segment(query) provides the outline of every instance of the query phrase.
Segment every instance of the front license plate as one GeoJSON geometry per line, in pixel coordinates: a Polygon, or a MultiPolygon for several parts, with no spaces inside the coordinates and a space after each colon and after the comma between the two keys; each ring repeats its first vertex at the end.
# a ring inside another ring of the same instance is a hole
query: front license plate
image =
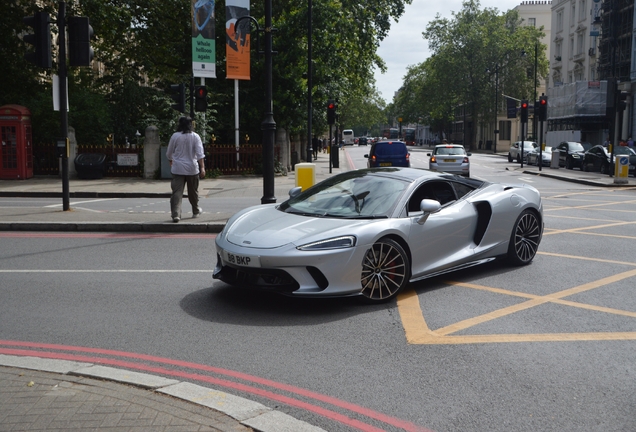
{"type": "Polygon", "coordinates": [[[383,166],[392,166],[392,163],[388,162],[384,162],[386,163],[381,163],[378,165],[383,166]]]}
{"type": "Polygon", "coordinates": [[[223,255],[224,261],[230,264],[247,267],[260,267],[260,257],[256,256],[242,255],[230,253],[226,251],[223,251],[223,255]]]}

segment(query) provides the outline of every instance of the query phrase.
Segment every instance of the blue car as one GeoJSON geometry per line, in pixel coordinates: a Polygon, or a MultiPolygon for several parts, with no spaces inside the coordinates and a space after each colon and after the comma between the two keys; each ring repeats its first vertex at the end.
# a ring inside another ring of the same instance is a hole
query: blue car
{"type": "Polygon", "coordinates": [[[401,141],[379,141],[371,145],[370,153],[363,156],[368,159],[367,168],[382,167],[410,167],[410,154],[408,151],[405,143],[401,141]]]}

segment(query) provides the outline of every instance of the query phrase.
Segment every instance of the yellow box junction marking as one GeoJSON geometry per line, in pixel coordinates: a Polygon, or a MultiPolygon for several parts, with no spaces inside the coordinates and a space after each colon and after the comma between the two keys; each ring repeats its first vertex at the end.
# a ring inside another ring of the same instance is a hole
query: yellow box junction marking
{"type": "MultiPolygon", "coordinates": [[[[398,308],[403,324],[408,344],[455,344],[556,341],[589,341],[612,340],[636,340],[636,332],[602,332],[568,333],[518,334],[464,335],[452,335],[459,331],[468,329],[476,325],[490,321],[548,303],[552,303],[599,312],[629,317],[636,319],[636,312],[621,310],[565,300],[563,298],[576,294],[598,288],[622,280],[636,276],[636,269],[634,269],[578,286],[547,295],[537,295],[468,283],[447,281],[451,285],[472,289],[482,290],[494,293],[519,297],[528,299],[521,303],[468,319],[434,330],[430,329],[424,318],[417,293],[413,290],[401,293],[397,299],[398,308]]],[[[547,255],[568,258],[627,265],[635,267],[636,263],[621,262],[556,254],[544,253],[547,255]]]]}

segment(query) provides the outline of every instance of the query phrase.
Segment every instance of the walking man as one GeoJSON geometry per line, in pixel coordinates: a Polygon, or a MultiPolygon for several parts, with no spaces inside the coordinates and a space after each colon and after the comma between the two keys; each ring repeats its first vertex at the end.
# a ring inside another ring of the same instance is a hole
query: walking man
{"type": "Polygon", "coordinates": [[[181,220],[181,208],[184,189],[187,184],[188,191],[188,199],[192,207],[193,218],[198,217],[202,212],[202,208],[198,205],[199,198],[198,194],[199,178],[205,178],[204,151],[200,136],[193,130],[192,119],[188,117],[180,117],[177,130],[170,139],[166,155],[170,162],[172,177],[171,187],[172,191],[170,202],[172,220],[176,223],[181,220]]]}

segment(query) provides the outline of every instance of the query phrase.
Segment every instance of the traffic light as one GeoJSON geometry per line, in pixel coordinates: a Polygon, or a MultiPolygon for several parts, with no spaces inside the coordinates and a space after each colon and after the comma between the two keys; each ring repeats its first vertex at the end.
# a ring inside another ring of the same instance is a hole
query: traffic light
{"type": "Polygon", "coordinates": [[[617,110],[620,111],[624,111],[627,107],[627,99],[628,93],[625,91],[620,91],[617,96],[617,110]]]}
{"type": "Polygon", "coordinates": [[[527,100],[522,100],[521,103],[521,122],[524,123],[528,123],[528,115],[529,105],[527,100]]]}
{"type": "Polygon", "coordinates": [[[171,105],[172,108],[184,114],[186,110],[185,103],[185,86],[182,82],[181,84],[177,84],[169,85],[172,93],[172,98],[176,103],[171,105]]]}
{"type": "Polygon", "coordinates": [[[195,86],[195,111],[200,112],[206,112],[208,104],[207,99],[207,90],[206,86],[195,86]]]}
{"type": "Polygon", "coordinates": [[[328,101],[327,110],[327,121],[329,125],[335,124],[336,110],[336,105],[333,99],[328,101]]]}
{"type": "Polygon", "coordinates": [[[26,60],[42,68],[51,68],[52,64],[51,55],[51,43],[50,20],[50,15],[46,12],[37,12],[32,16],[24,17],[23,22],[28,26],[33,28],[33,34],[27,34],[23,36],[23,41],[34,46],[35,50],[24,55],[26,60]]]}
{"type": "Polygon", "coordinates": [[[538,117],[539,121],[547,121],[547,113],[548,97],[546,96],[540,96],[539,101],[538,117]]]}
{"type": "Polygon", "coordinates": [[[90,40],[94,33],[92,26],[90,26],[88,17],[69,17],[67,20],[69,47],[69,66],[90,66],[92,60],[94,55],[94,52],[90,44],[90,40]]]}

